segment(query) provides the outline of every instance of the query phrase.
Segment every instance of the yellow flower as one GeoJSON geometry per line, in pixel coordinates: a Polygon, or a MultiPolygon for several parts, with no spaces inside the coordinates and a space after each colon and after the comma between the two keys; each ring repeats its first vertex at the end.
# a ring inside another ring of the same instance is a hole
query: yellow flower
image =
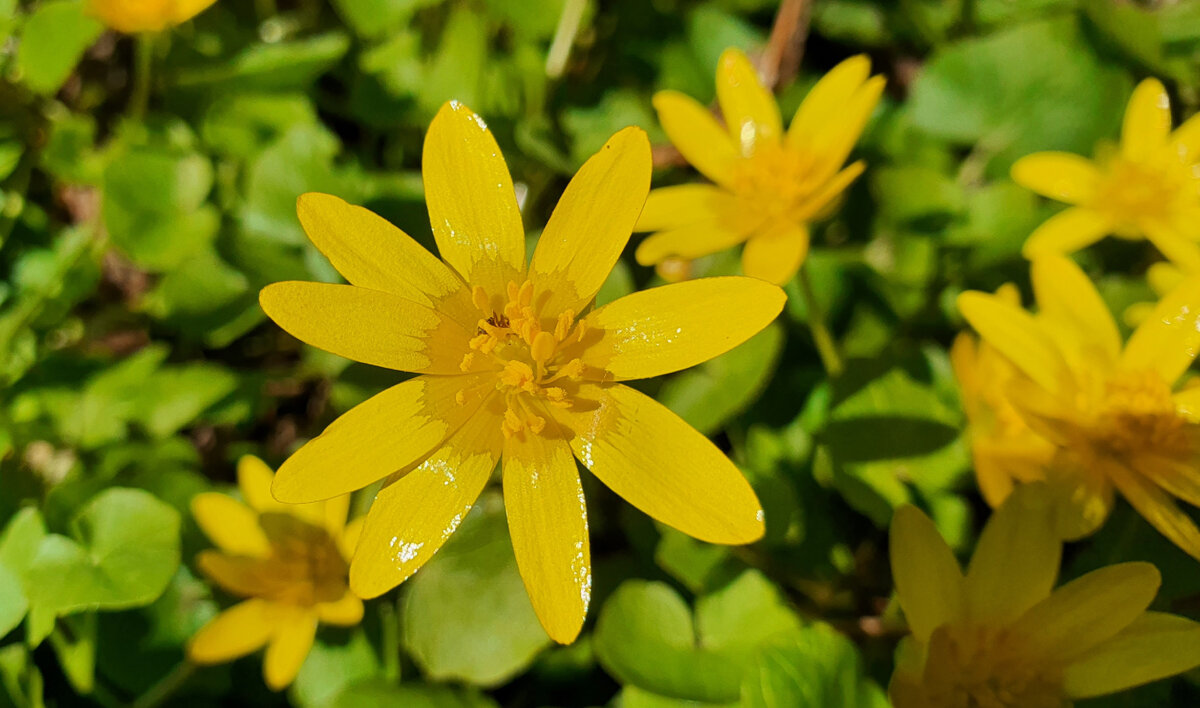
{"type": "MultiPolygon", "coordinates": [[[[1160,261],[1151,265],[1147,270],[1146,277],[1147,282],[1157,298],[1161,298],[1185,280],[1190,275],[1171,261],[1160,261]]],[[[1145,321],[1153,312],[1156,302],[1137,302],[1127,307],[1123,314],[1123,318],[1126,324],[1131,327],[1136,327],[1145,321]]]]}
{"type": "Polygon", "coordinates": [[[1162,84],[1154,78],[1143,80],[1134,91],[1126,110],[1119,148],[1102,150],[1095,161],[1065,152],[1038,152],[1018,160],[1012,168],[1012,179],[1033,191],[1073,205],[1046,221],[1026,241],[1023,251],[1029,259],[1045,254],[1066,254],[1093,244],[1109,233],[1127,239],[1147,238],[1169,259],[1194,269],[1200,268],[1200,164],[1200,117],[1193,117],[1172,134],[1169,98],[1162,84]]]}
{"type": "Polygon", "coordinates": [[[842,62],[816,84],[797,111],[785,135],[778,106],[743,53],[731,48],[722,53],[717,70],[717,95],[726,126],[720,126],[705,106],[675,90],[656,93],[653,101],[664,130],[681,154],[716,185],[690,184],[652,190],[635,231],[656,231],[637,248],[636,259],[643,265],[658,264],[668,259],[692,259],[746,243],[742,256],[744,274],[784,285],[801,267],[809,248],[809,223],[828,214],[844,191],[866,167],[861,160],[841,169],[881,96],[885,80],[882,76],[869,77],[870,60],[862,54],[842,62]]]}
{"type": "MultiPolygon", "coordinates": [[[[958,335],[950,351],[951,363],[960,389],[968,423],[968,432],[977,480],[983,496],[990,506],[997,507],[1009,496],[1016,482],[1032,482],[1044,479],[1046,468],[1054,453],[1054,446],[1032,430],[1008,400],[1007,387],[1019,374],[1010,362],[991,345],[963,332],[958,335]]],[[[1013,285],[1004,285],[996,296],[1014,305],[1019,304],[1019,293],[1013,285]]]]}
{"type": "Polygon", "coordinates": [[[762,329],[781,311],[785,297],[779,288],[758,280],[736,277],[701,279],[639,292],[586,312],[620,255],[648,193],[651,165],[649,142],[640,128],[618,132],[572,179],[544,230],[527,268],[523,227],[508,169],[491,134],[477,114],[453,101],[440,110],[427,133],[421,167],[433,232],[444,263],[380,217],[328,195],[305,194],[299,201],[299,216],[308,236],[352,285],[292,282],[269,285],[259,296],[264,311],[286,330],[313,346],[368,364],[421,374],[386,390],[346,413],[284,463],[272,488],[277,499],[291,503],[316,501],[388,479],[369,512],[361,545],[351,566],[351,585],[362,598],[380,595],[408,578],[439,549],[474,503],[500,459],[508,521],[519,568],[538,616],[551,638],[566,644],[578,636],[590,598],[591,577],[586,510],[574,456],[620,496],[667,525],[711,543],[740,544],[755,541],[764,531],[760,503],[741,473],[711,442],[650,397],[618,382],[676,372],[726,352],[762,329]]]}
{"type": "Polygon", "coordinates": [[[1081,270],[1065,256],[1043,256],[1032,263],[1032,281],[1040,310],[1036,318],[1002,297],[979,292],[966,292],[959,297],[959,309],[983,339],[1009,360],[1022,375],[1007,386],[1007,396],[1028,424],[1057,448],[1047,481],[1073,512],[1062,516],[1064,538],[1075,538],[1092,532],[1104,521],[1112,505],[1114,486],[1157,530],[1188,553],[1200,559],[1200,528],[1176,505],[1173,497],[1200,506],[1200,405],[1200,389],[1174,390],[1177,381],[1190,365],[1200,346],[1200,279],[1189,279],[1167,295],[1123,347],[1117,326],[1097,291],[1081,270]]]}
{"type": "Polygon", "coordinates": [[[363,616],[363,603],[348,589],[348,565],[361,529],[361,519],[347,524],[348,495],[313,504],[284,505],[271,497],[272,472],[260,459],[247,455],[238,462],[238,483],[245,504],[221,493],[201,493],[192,500],[192,512],[199,526],[220,550],[200,552],[197,566],[214,583],[244,600],[219,614],[192,637],[187,646],[188,659],[199,664],[224,663],[266,647],[263,678],[272,690],[281,690],[293,681],[313,644],[318,622],[345,627],[358,624],[363,616]]]}
{"type": "Polygon", "coordinates": [[[129,34],[152,32],[159,32],[190,20],[213,4],[216,0],[88,0],[88,11],[113,30],[129,34]]]}
{"type": "Polygon", "coordinates": [[[901,641],[889,692],[895,708],[1067,708],[1072,700],[1114,693],[1189,670],[1200,664],[1200,624],[1179,616],[1145,610],[1158,592],[1161,577],[1153,565],[1142,562],[1123,563],[1095,570],[1055,590],[1062,550],[1050,511],[1031,484],[1010,496],[987,523],[965,574],[928,517],[911,505],[897,509],[890,530],[890,553],[896,592],[913,634],[901,641]]]}

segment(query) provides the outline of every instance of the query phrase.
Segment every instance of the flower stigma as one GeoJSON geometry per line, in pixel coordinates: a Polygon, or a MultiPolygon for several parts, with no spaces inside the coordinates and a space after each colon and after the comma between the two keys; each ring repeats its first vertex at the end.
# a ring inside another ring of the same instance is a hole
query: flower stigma
{"type": "MultiPolygon", "coordinates": [[[[511,281],[507,284],[505,304],[499,309],[493,308],[493,298],[479,285],[472,290],[472,303],[484,314],[477,322],[476,335],[468,342],[470,351],[464,355],[460,367],[463,372],[473,371],[485,359],[489,359],[496,376],[495,389],[504,394],[505,408],[501,428],[507,438],[527,432],[537,435],[546,429],[546,417],[538,412],[542,405],[570,408],[572,384],[579,382],[585,368],[580,358],[569,354],[577,353],[587,331],[585,320],[576,321],[574,312],[568,309],[560,314],[550,327],[540,317],[533,304],[534,285],[527,279],[521,286],[511,281]]],[[[460,405],[465,403],[467,392],[461,391],[455,396],[460,405]]]]}

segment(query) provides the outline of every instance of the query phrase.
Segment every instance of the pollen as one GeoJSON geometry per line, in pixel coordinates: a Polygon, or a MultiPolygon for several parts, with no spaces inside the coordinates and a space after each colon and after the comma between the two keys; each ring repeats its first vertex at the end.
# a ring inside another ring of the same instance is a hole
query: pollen
{"type": "Polygon", "coordinates": [[[472,291],[472,301],[481,314],[475,334],[467,343],[469,350],[463,357],[459,367],[464,372],[492,369],[495,377],[495,389],[502,394],[506,406],[501,427],[506,437],[543,433],[547,425],[547,407],[571,408],[573,393],[586,368],[578,355],[587,332],[587,325],[570,309],[551,317],[543,317],[533,305],[534,285],[527,280],[520,284],[508,282],[502,297],[494,297],[477,285],[472,291]]]}
{"type": "Polygon", "coordinates": [[[1033,657],[1021,639],[1006,629],[997,629],[985,626],[942,626],[931,637],[924,679],[925,694],[932,708],[1062,708],[1061,673],[1056,667],[1033,657]]]}
{"type": "Polygon", "coordinates": [[[1097,412],[1091,433],[1095,444],[1104,451],[1127,455],[1141,453],[1153,453],[1176,457],[1188,456],[1191,447],[1187,433],[1187,421],[1177,410],[1171,395],[1171,389],[1156,372],[1148,371],[1122,372],[1105,383],[1102,399],[1089,408],[1097,412]]]}

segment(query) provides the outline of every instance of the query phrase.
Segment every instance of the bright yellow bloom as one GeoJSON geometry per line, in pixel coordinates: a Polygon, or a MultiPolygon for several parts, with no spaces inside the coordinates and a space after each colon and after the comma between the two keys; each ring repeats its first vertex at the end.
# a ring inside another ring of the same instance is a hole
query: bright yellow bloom
{"type": "Polygon", "coordinates": [[[913,635],[902,639],[889,691],[894,708],[1067,708],[1072,700],[1106,695],[1183,672],[1200,664],[1200,625],[1183,617],[1146,610],[1157,593],[1161,577],[1153,565],[1141,562],[1122,563],[1093,571],[1055,590],[1062,551],[1051,512],[1032,484],[1011,495],[987,523],[965,574],[930,520],[912,505],[899,508],[890,529],[890,555],[897,594],[913,635]]]}
{"type": "MultiPolygon", "coordinates": [[[[1156,297],[1160,299],[1186,279],[1189,274],[1175,264],[1169,261],[1159,261],[1149,267],[1146,274],[1146,280],[1156,297]]],[[[1126,324],[1131,327],[1136,327],[1145,321],[1153,311],[1157,302],[1139,302],[1129,305],[1123,314],[1123,318],[1126,324]]],[[[1200,273],[1192,273],[1192,275],[1200,275],[1200,273]]]]}
{"type": "Polygon", "coordinates": [[[151,32],[159,32],[190,20],[213,4],[216,0],[88,0],[88,11],[113,30],[129,34],[151,32]]]}
{"type": "Polygon", "coordinates": [[[1200,528],[1176,505],[1173,497],[1200,506],[1200,434],[1198,389],[1173,390],[1196,355],[1200,344],[1200,279],[1189,279],[1168,294],[1122,348],[1117,326],[1101,298],[1084,273],[1065,256],[1043,256],[1032,263],[1032,281],[1040,310],[1036,318],[1004,298],[980,292],[964,292],[958,301],[961,312],[983,339],[1008,359],[1022,375],[1006,388],[1009,399],[1028,424],[1058,448],[1046,480],[1073,510],[1062,517],[1064,537],[1073,538],[1091,533],[1104,521],[1112,505],[1114,486],[1156,529],[1187,552],[1200,559],[1200,528]]]}
{"type": "Polygon", "coordinates": [[[681,154],[716,185],[694,184],[653,189],[635,231],[656,231],[639,246],[635,256],[642,265],[659,264],[670,259],[694,259],[746,242],[742,257],[744,274],[784,285],[801,267],[809,248],[809,223],[829,213],[844,190],[864,171],[865,163],[858,161],[843,169],[843,165],[880,98],[886,80],[881,76],[869,77],[870,60],[862,54],[842,62],[818,82],[796,112],[785,135],[778,105],[742,52],[728,48],[720,58],[716,79],[718,99],[726,126],[719,125],[707,108],[682,93],[664,90],[655,95],[654,104],[664,130],[681,154]]]}
{"type": "Polygon", "coordinates": [[[1034,153],[1017,161],[1012,168],[1012,179],[1035,192],[1074,205],[1043,223],[1026,241],[1023,252],[1029,259],[1045,254],[1065,254],[1081,249],[1110,234],[1129,239],[1147,238],[1169,259],[1194,269],[1200,268],[1200,144],[1200,117],[1194,116],[1172,134],[1169,98],[1162,84],[1153,78],[1142,81],[1135,89],[1126,110],[1119,149],[1108,145],[1093,162],[1074,154],[1059,152],[1034,153]]]}
{"type": "Polygon", "coordinates": [[[328,195],[301,196],[298,213],[308,236],[352,285],[292,282],[269,285],[259,296],[264,311],[287,331],[314,346],[357,361],[419,374],[348,411],[282,465],[272,492],[283,502],[312,502],[389,478],[373,504],[351,571],[351,585],[361,597],[375,597],[406,580],[438,550],[470,509],[502,457],[506,509],[518,565],[538,617],[550,636],[563,644],[574,640],[582,625],[590,598],[591,576],[586,513],[575,457],[618,494],[649,515],[694,537],[714,543],[741,544],[759,539],[764,527],[759,501],[739,471],[713,444],[652,398],[618,382],[676,372],[728,351],[762,329],[781,311],[785,297],[779,288],[756,279],[735,277],[701,279],[638,292],[588,312],[591,303],[626,244],[650,187],[650,143],[641,129],[623,129],[583,166],[567,187],[526,266],[524,231],[510,175],[494,139],[479,116],[453,101],[439,111],[426,136],[421,168],[434,235],[444,263],[380,217],[328,195]]]}
{"type": "Polygon", "coordinates": [[[260,459],[247,455],[238,462],[238,483],[244,503],[220,493],[202,493],[193,498],[191,508],[198,525],[220,550],[200,552],[196,565],[215,584],[245,600],[224,611],[199,630],[186,646],[189,660],[202,664],[224,663],[266,647],[263,676],[271,690],[281,690],[293,681],[313,644],[318,622],[345,627],[358,624],[363,616],[363,603],[348,587],[348,565],[361,530],[361,520],[346,523],[350,497],[343,496],[312,504],[284,505],[271,498],[272,472],[260,459]]]}
{"type": "MultiPolygon", "coordinates": [[[[983,496],[990,506],[997,507],[1008,497],[1016,482],[1032,482],[1044,479],[1046,468],[1054,453],[1054,446],[1031,429],[1008,400],[1007,389],[1013,380],[1020,375],[1010,362],[991,345],[965,332],[958,335],[951,349],[950,359],[960,389],[968,423],[968,432],[977,480],[983,496]]],[[[997,293],[997,297],[1015,305],[1019,304],[1019,293],[1013,285],[1005,285],[997,293]]]]}

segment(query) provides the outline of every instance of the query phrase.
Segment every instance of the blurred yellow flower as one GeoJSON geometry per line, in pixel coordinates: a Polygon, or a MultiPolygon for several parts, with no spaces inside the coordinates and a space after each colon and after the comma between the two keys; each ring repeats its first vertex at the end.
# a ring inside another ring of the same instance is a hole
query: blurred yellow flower
{"type": "Polygon", "coordinates": [[[361,529],[361,520],[346,523],[350,497],[344,495],[314,504],[284,505],[271,498],[272,471],[259,459],[248,455],[238,462],[238,484],[244,503],[220,493],[202,493],[192,499],[192,512],[200,528],[220,550],[201,552],[197,558],[198,568],[217,585],[245,600],[222,612],[199,630],[187,644],[188,659],[199,664],[224,663],[265,647],[264,678],[271,690],[281,690],[293,681],[313,645],[318,622],[345,627],[360,623],[364,604],[348,587],[348,565],[361,529]]]}
{"type": "MultiPolygon", "coordinates": [[[[1146,281],[1157,298],[1161,298],[1181,283],[1188,277],[1188,273],[1175,264],[1169,261],[1159,261],[1149,267],[1146,274],[1146,281]]],[[[1139,302],[1128,306],[1123,314],[1124,323],[1131,327],[1136,327],[1146,320],[1153,312],[1156,302],[1139,302]]]]}
{"type": "Polygon", "coordinates": [[[351,566],[351,585],[361,597],[375,597],[407,579],[440,548],[472,506],[501,457],[507,515],[519,568],[539,619],[554,641],[571,643],[580,631],[590,599],[591,579],[586,510],[574,456],[617,493],[654,518],[704,541],[729,544],[751,543],[763,534],[762,507],[740,471],[710,441],[652,398],[617,382],[662,375],[701,363],[744,342],[778,315],[786,298],[779,288],[755,279],[735,277],[701,279],[639,292],[585,313],[626,244],[649,189],[651,161],[648,139],[639,128],[622,129],[571,180],[543,232],[527,268],[523,226],[508,168],[483,120],[455,101],[440,110],[426,136],[422,168],[433,233],[444,262],[378,216],[328,195],[303,195],[298,213],[309,237],[352,285],[294,282],[269,285],[259,296],[264,311],[286,330],[313,346],[368,364],[421,374],[373,397],[345,414],[283,464],[273,487],[276,499],[310,503],[387,479],[368,516],[362,542],[351,566]]]}
{"type": "Polygon", "coordinates": [[[88,0],[88,10],[111,29],[128,34],[152,32],[159,32],[190,20],[213,4],[216,0],[88,0]]]}
{"type": "MultiPolygon", "coordinates": [[[[1006,358],[992,346],[963,331],[958,335],[950,351],[950,359],[960,390],[968,422],[968,433],[978,485],[985,500],[993,507],[999,506],[1011,492],[1016,482],[1028,483],[1044,479],[1046,468],[1054,453],[1054,446],[1030,428],[1007,398],[1007,387],[1020,374],[1006,358]]],[[[1019,292],[1010,283],[997,290],[997,297],[1014,305],[1019,305],[1019,292]]]]}
{"type": "Polygon", "coordinates": [[[1072,511],[1061,516],[1063,537],[1074,538],[1093,532],[1105,519],[1112,505],[1114,486],[1157,530],[1188,553],[1200,559],[1200,528],[1176,505],[1173,497],[1200,506],[1200,389],[1173,390],[1200,348],[1200,279],[1188,279],[1162,299],[1153,312],[1123,347],[1115,321],[1087,276],[1072,262],[1063,256],[1043,256],[1032,263],[1032,280],[1039,308],[1037,318],[1001,297],[979,292],[964,292],[957,301],[962,314],[986,342],[1008,359],[1021,375],[1007,386],[1007,396],[1028,424],[1057,448],[1046,480],[1072,511]]]}
{"type": "Polygon", "coordinates": [[[1193,269],[1200,269],[1200,155],[1200,116],[1194,116],[1172,134],[1169,100],[1164,86],[1152,77],[1138,84],[1126,109],[1119,148],[1104,148],[1093,162],[1075,154],[1060,152],[1039,152],[1017,160],[1012,169],[1012,179],[1037,193],[1073,205],[1043,223],[1027,240],[1022,252],[1031,259],[1044,254],[1065,254],[1085,247],[1110,234],[1129,239],[1147,238],[1169,259],[1193,269]]]}
{"type": "Polygon", "coordinates": [[[664,130],[681,154],[716,185],[693,184],[653,189],[635,230],[655,232],[639,245],[635,256],[642,265],[658,264],[668,259],[692,259],[746,243],[742,256],[743,273],[781,285],[789,281],[801,267],[809,248],[809,223],[829,213],[844,190],[865,170],[864,161],[842,167],[878,102],[886,80],[881,76],[869,77],[870,60],[862,55],[845,60],[819,81],[796,112],[785,135],[778,105],[741,50],[727,49],[720,58],[716,79],[718,99],[726,125],[722,127],[704,105],[676,91],[662,91],[655,95],[654,104],[664,130]]]}
{"type": "Polygon", "coordinates": [[[894,516],[890,533],[890,554],[896,591],[912,633],[901,641],[889,693],[895,708],[1067,708],[1072,700],[1110,694],[1183,672],[1200,664],[1200,624],[1176,615],[1146,611],[1158,591],[1161,576],[1154,566],[1141,562],[1123,563],[1095,570],[1055,590],[1062,550],[1050,511],[1031,484],[1010,496],[987,523],[965,574],[930,520],[914,506],[900,507],[894,516]]]}

